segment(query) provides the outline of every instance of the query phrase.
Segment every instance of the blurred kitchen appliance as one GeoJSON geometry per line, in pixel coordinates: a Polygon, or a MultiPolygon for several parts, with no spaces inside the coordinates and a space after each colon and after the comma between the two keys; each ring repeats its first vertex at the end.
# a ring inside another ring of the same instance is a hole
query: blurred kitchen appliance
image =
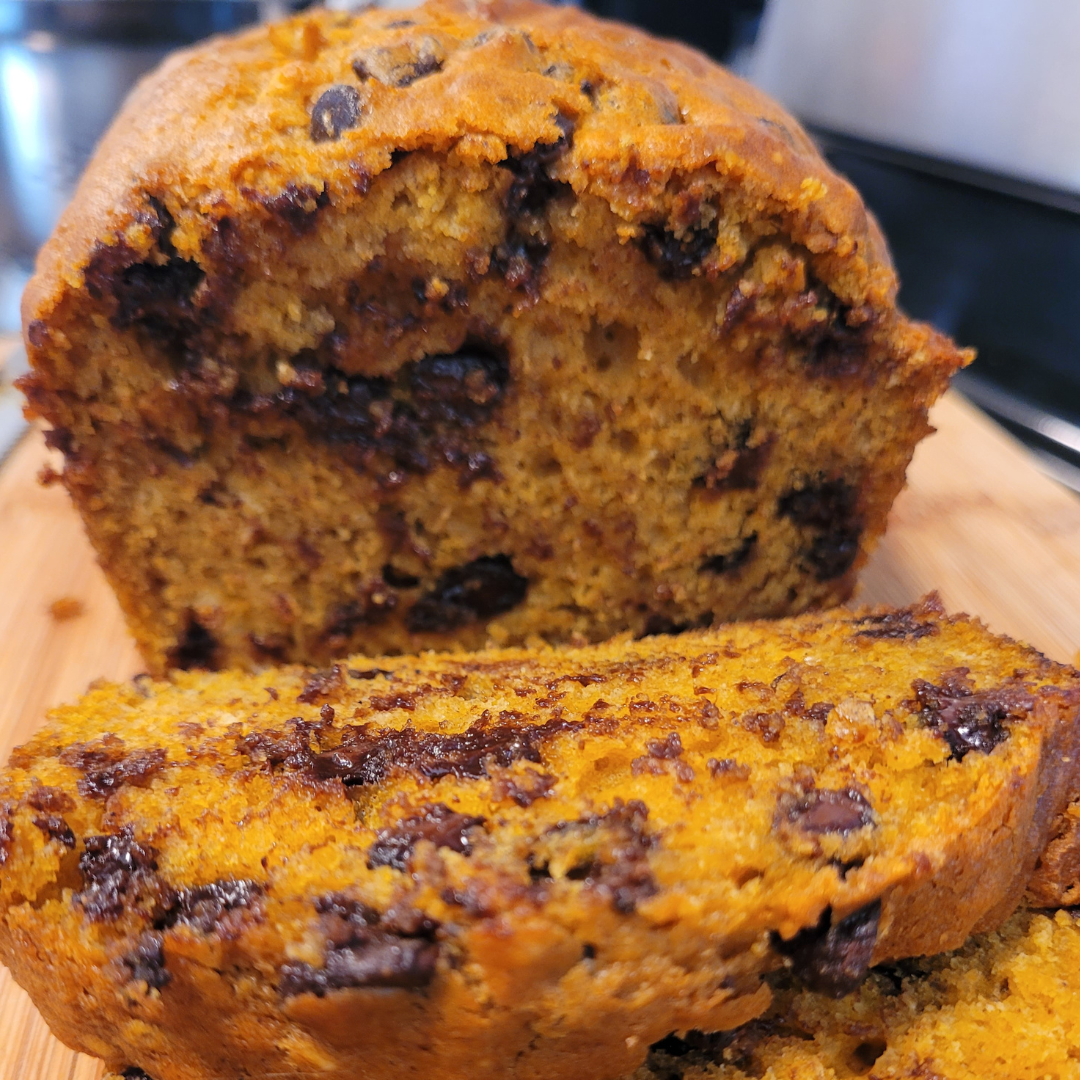
{"type": "Polygon", "coordinates": [[[976,363],[956,379],[960,389],[1024,440],[1051,474],[1080,491],[1080,126],[1080,3],[1068,0],[768,0],[748,71],[750,77],[806,122],[834,165],[857,185],[888,235],[901,279],[902,306],[980,351],[976,363]]]}
{"type": "Polygon", "coordinates": [[[18,329],[17,304],[36,251],[50,233],[94,147],[133,83],[173,48],[256,21],[265,15],[268,5],[249,0],[0,0],[0,333],[18,329]]]}

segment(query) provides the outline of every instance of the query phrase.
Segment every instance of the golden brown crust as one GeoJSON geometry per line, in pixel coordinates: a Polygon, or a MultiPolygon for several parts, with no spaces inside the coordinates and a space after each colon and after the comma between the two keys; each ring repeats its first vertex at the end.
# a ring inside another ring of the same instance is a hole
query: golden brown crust
{"type": "Polygon", "coordinates": [[[55,234],[39,254],[37,272],[24,297],[24,325],[47,317],[64,289],[75,286],[96,242],[125,235],[144,209],[139,193],[146,186],[166,188],[190,206],[239,205],[243,186],[281,190],[283,176],[298,183],[326,180],[332,188],[354,185],[358,168],[372,177],[389,167],[394,151],[427,148],[444,153],[463,140],[482,155],[501,144],[523,150],[560,138],[554,117],[561,112],[577,119],[573,151],[560,168],[576,192],[599,191],[630,221],[673,176],[708,166],[732,177],[792,220],[792,237],[829,263],[828,281],[847,304],[887,308],[895,301],[896,281],[881,235],[854,188],[829,167],[799,125],[772,100],[689,47],[655,39],[622,24],[602,22],[578,10],[521,1],[490,3],[431,2],[410,16],[411,27],[383,28],[404,21],[377,10],[358,17],[320,11],[178,53],[138,85],[101,146],[55,234]],[[365,104],[364,122],[338,139],[313,145],[308,138],[311,107],[325,86],[356,82],[351,66],[359,42],[415,38],[418,28],[462,44],[501,27],[526,30],[537,47],[573,58],[575,68],[618,79],[627,96],[615,115],[594,111],[579,86],[515,66],[513,38],[486,54],[463,48],[448,58],[439,77],[425,81],[422,94],[397,95],[376,84],[365,104]],[[666,124],[659,110],[674,96],[679,122],[666,124]],[[645,186],[626,179],[632,168],[649,173],[645,186]]]}
{"type": "Polygon", "coordinates": [[[97,688],[17,751],[0,783],[0,954],[63,1039],[118,1066],[136,1064],[160,1080],[322,1069],[330,1079],[364,1071],[385,1078],[420,1068],[485,1077],[616,1077],[642,1061],[648,1045],[673,1030],[726,1028],[748,1021],[768,1004],[759,976],[785,962],[830,993],[852,990],[872,964],[959,946],[975,928],[1008,914],[1068,794],[1059,759],[1075,757],[1080,739],[1080,675],[961,617],[947,618],[933,598],[909,609],[843,613],[576,649],[352,660],[326,672],[284,667],[256,676],[178,674],[173,682],[97,688]]]}

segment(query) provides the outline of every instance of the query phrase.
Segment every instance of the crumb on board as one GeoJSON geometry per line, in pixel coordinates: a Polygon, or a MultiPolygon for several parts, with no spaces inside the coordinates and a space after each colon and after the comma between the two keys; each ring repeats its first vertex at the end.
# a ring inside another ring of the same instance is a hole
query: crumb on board
{"type": "Polygon", "coordinates": [[[59,622],[68,621],[79,617],[85,613],[85,607],[81,600],[71,597],[61,597],[50,604],[48,610],[53,619],[59,622]]]}

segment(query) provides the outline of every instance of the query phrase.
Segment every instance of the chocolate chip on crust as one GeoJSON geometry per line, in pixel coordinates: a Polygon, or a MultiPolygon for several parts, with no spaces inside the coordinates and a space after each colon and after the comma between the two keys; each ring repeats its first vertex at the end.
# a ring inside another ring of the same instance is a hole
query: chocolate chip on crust
{"type": "Polygon", "coordinates": [[[418,842],[426,840],[434,844],[467,855],[471,850],[470,830],[484,823],[485,818],[453,812],[446,804],[438,803],[423,808],[421,813],[406,818],[392,827],[379,830],[375,843],[368,850],[368,867],[387,865],[403,871],[408,868],[414,847],[418,842]]]}
{"type": "Polygon", "coordinates": [[[792,962],[793,969],[811,990],[837,998],[842,997],[858,988],[868,975],[876,941],[881,905],[880,898],[854,912],[833,925],[831,909],[826,908],[817,926],[804,928],[788,941],[776,934],[771,935],[773,948],[792,962]]]}
{"type": "Polygon", "coordinates": [[[987,754],[1010,736],[1004,721],[1023,719],[1034,709],[1035,699],[1022,683],[1017,682],[979,691],[974,690],[966,668],[960,667],[944,673],[938,686],[920,678],[911,684],[916,696],[915,706],[926,717],[927,725],[941,734],[949,746],[953,758],[960,760],[972,749],[987,754]]]}
{"type": "Polygon", "coordinates": [[[344,84],[334,84],[321,94],[312,110],[310,124],[310,137],[315,142],[333,141],[339,138],[342,131],[356,127],[361,115],[361,97],[355,88],[344,84]]]}

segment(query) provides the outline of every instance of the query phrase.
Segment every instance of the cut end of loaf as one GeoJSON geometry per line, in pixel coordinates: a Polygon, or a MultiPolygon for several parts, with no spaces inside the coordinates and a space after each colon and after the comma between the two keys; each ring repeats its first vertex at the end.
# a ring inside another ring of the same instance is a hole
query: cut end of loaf
{"type": "Polygon", "coordinates": [[[26,302],[33,372],[23,389],[66,457],[65,479],[151,668],[243,666],[435,647],[597,640],[625,630],[642,635],[840,603],[882,528],[934,399],[965,355],[895,311],[893,277],[876,231],[854,194],[774,105],[691,52],[668,45],[645,57],[591,18],[513,3],[477,19],[436,3],[409,20],[321,13],[196,51],[139,92],[102,151],[116,167],[91,169],[81,201],[109,212],[58,233],[26,302]],[[194,111],[204,141],[171,147],[163,117],[194,111]],[[260,129],[265,145],[237,156],[235,123],[260,129]],[[620,149],[611,125],[637,133],[636,150],[620,149]],[[134,141],[149,125],[157,142],[134,141]]]}

